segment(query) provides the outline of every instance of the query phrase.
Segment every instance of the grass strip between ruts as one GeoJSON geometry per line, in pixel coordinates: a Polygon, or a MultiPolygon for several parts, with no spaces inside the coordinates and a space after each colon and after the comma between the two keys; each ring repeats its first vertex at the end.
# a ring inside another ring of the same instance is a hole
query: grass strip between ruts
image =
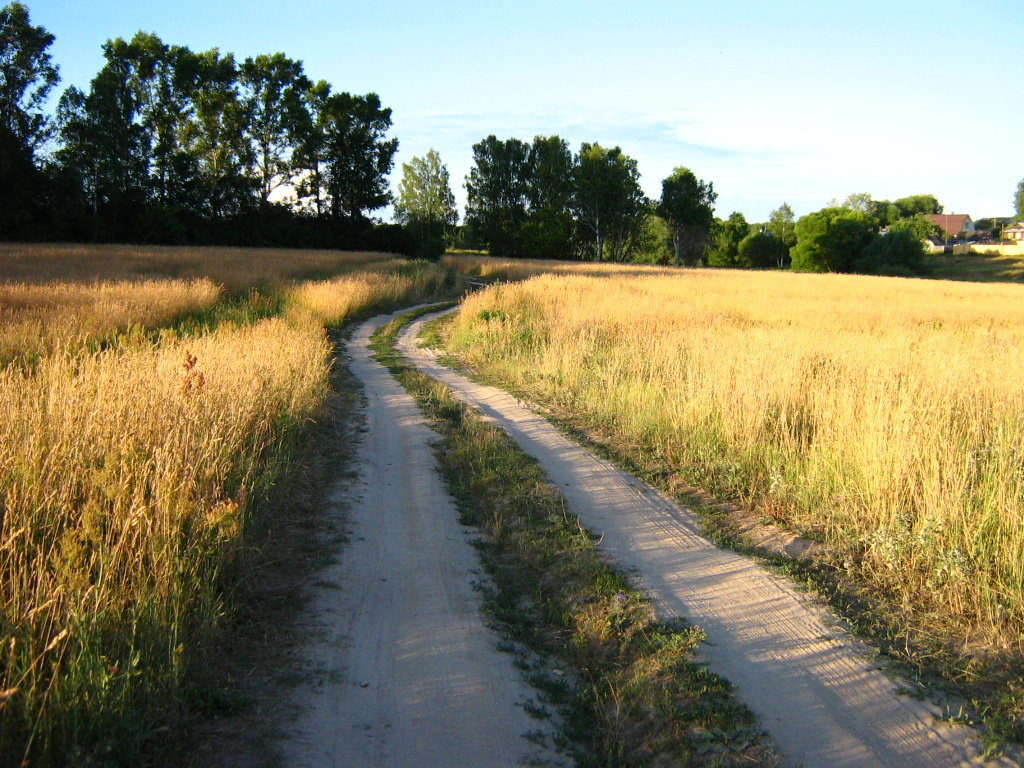
{"type": "Polygon", "coordinates": [[[594,538],[566,508],[564,500],[536,462],[518,449],[502,431],[456,400],[446,387],[409,366],[393,347],[400,328],[440,305],[409,312],[378,331],[370,341],[376,356],[414,397],[442,437],[437,452],[442,473],[459,508],[462,522],[480,531],[479,552],[490,581],[483,587],[486,609],[502,631],[533,653],[521,655],[520,664],[546,704],[557,710],[561,727],[559,745],[582,766],[771,766],[779,764],[774,747],[751,713],[733,696],[731,684],[706,670],[697,652],[704,632],[682,621],[658,621],[649,602],[600,551],[594,538]]]}

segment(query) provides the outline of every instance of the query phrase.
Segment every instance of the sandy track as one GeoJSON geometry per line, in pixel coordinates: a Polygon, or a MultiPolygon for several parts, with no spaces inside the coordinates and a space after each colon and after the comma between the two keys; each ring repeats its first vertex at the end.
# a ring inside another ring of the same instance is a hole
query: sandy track
{"type": "Polygon", "coordinates": [[[349,344],[351,368],[366,390],[368,426],[360,447],[359,479],[349,501],[349,540],[338,563],[326,571],[314,597],[309,629],[323,637],[308,650],[308,661],[319,671],[320,686],[295,691],[301,714],[280,745],[281,764],[298,768],[487,768],[519,765],[528,757],[547,757],[522,735],[539,727],[518,705],[533,695],[506,655],[496,650],[497,636],[482,625],[479,594],[472,587],[480,563],[439,476],[430,444],[438,438],[426,425],[413,400],[367,352],[368,336],[391,317],[379,317],[361,326],[349,344]]]}
{"type": "MultiPolygon", "coordinates": [[[[944,768],[980,764],[980,746],[972,729],[936,721],[937,707],[897,694],[897,686],[823,608],[745,557],[718,548],[698,533],[695,516],[630,475],[568,440],[550,423],[501,390],[476,383],[440,365],[431,351],[418,348],[415,338],[427,317],[409,326],[399,338],[399,349],[418,369],[449,386],[457,396],[503,428],[529,454],[538,460],[584,525],[602,537],[602,548],[624,567],[636,570],[642,588],[653,600],[660,617],[682,616],[705,629],[709,641],[703,649],[711,669],[735,683],[739,694],[775,738],[788,764],[808,768],[944,768]]],[[[1001,759],[984,765],[1015,766],[1017,761],[1001,759]]]]}

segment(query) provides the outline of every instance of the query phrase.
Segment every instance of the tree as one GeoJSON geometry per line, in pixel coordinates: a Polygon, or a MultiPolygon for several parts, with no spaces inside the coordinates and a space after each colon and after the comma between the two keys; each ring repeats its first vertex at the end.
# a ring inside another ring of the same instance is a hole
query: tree
{"type": "Polygon", "coordinates": [[[599,261],[607,259],[623,261],[627,250],[641,229],[647,210],[647,201],[639,184],[639,174],[636,161],[623,153],[618,146],[608,149],[596,144],[583,143],[577,160],[574,184],[573,210],[581,227],[590,234],[591,256],[599,261]]]}
{"type": "Polygon", "coordinates": [[[628,254],[628,260],[635,263],[667,265],[671,263],[673,259],[672,241],[668,226],[664,219],[655,213],[655,205],[653,201],[649,201],[648,211],[645,216],[643,224],[628,254]]]}
{"type": "Polygon", "coordinates": [[[733,212],[726,221],[716,222],[713,232],[712,243],[708,253],[707,259],[709,266],[726,267],[751,266],[740,261],[739,252],[739,245],[750,233],[750,227],[742,213],[733,212]]]}
{"type": "Polygon", "coordinates": [[[942,214],[943,207],[934,195],[926,194],[919,194],[898,199],[892,204],[897,208],[898,215],[892,218],[908,218],[917,215],[942,214]]]}
{"type": "Polygon", "coordinates": [[[684,167],[677,167],[669,177],[663,180],[661,200],[656,212],[667,221],[672,234],[676,265],[686,264],[693,265],[699,263],[705,247],[709,229],[713,221],[713,206],[717,198],[712,183],[699,180],[692,171],[684,167]]]}
{"type": "Polygon", "coordinates": [[[410,229],[419,242],[418,256],[431,258],[443,255],[446,241],[451,235],[458,222],[458,216],[447,170],[436,151],[431,148],[423,158],[415,157],[403,165],[398,197],[395,206],[396,219],[410,229]]]}
{"type": "Polygon", "coordinates": [[[149,145],[147,133],[138,120],[139,104],[130,82],[129,61],[120,55],[111,41],[103,47],[107,62],[91,82],[88,95],[73,86],[64,93],[58,106],[58,121],[63,146],[57,153],[58,162],[79,179],[89,208],[94,216],[113,225],[113,230],[96,232],[98,236],[125,238],[134,237],[133,225],[147,196],[149,145]]]}
{"type": "Polygon", "coordinates": [[[357,97],[346,92],[328,96],[323,104],[320,122],[325,132],[322,159],[324,188],[332,217],[357,223],[366,221],[367,213],[383,207],[391,201],[387,177],[392,168],[394,155],[398,148],[398,140],[385,138],[391,126],[391,109],[382,107],[379,97],[374,92],[357,97]]]}
{"type": "Polygon", "coordinates": [[[299,176],[296,186],[296,192],[299,200],[304,202],[318,218],[324,214],[326,205],[324,177],[324,167],[329,117],[328,103],[331,93],[331,85],[325,81],[321,80],[310,84],[302,95],[307,118],[300,124],[300,130],[293,155],[293,163],[299,176]]]}
{"type": "Polygon", "coordinates": [[[522,141],[512,138],[502,141],[491,135],[473,146],[474,165],[466,179],[465,185],[467,192],[466,220],[474,234],[485,243],[492,255],[516,256],[522,253],[521,228],[526,219],[530,188],[530,148],[522,141]]]}
{"type": "Polygon", "coordinates": [[[272,193],[281,186],[291,184],[296,169],[293,160],[293,149],[302,136],[308,135],[309,113],[305,107],[303,96],[312,86],[304,74],[302,62],[287,58],[283,53],[246,58],[239,69],[243,108],[247,117],[246,135],[252,146],[251,154],[254,174],[259,180],[259,192],[262,205],[266,206],[272,193]]]}
{"type": "Polygon", "coordinates": [[[1014,199],[1015,214],[1017,217],[1024,218],[1024,178],[1017,185],[1016,193],[1014,199]]]}
{"type": "Polygon", "coordinates": [[[909,230],[897,230],[874,235],[868,245],[863,248],[861,256],[853,262],[853,271],[865,273],[906,276],[917,274],[921,271],[924,253],[923,242],[909,230]]]}
{"type": "Polygon", "coordinates": [[[787,248],[791,247],[796,244],[795,225],[795,218],[793,210],[785,201],[780,207],[772,211],[766,228],[769,233],[785,244],[787,248]]]}
{"type": "Polygon", "coordinates": [[[32,160],[36,150],[51,136],[50,121],[42,111],[47,96],[59,80],[58,68],[53,64],[48,49],[56,38],[41,26],[32,26],[27,6],[20,2],[13,2],[0,9],[0,130],[8,137],[32,160]]]}
{"type": "Polygon", "coordinates": [[[536,136],[530,146],[526,172],[528,179],[526,220],[519,229],[524,253],[534,257],[556,259],[569,257],[573,252],[573,222],[572,213],[574,161],[567,142],[557,136],[536,136]]]}
{"type": "Polygon", "coordinates": [[[852,193],[846,199],[841,206],[850,210],[860,212],[870,216],[873,208],[873,201],[870,193],[852,193]]]}
{"type": "Polygon", "coordinates": [[[930,220],[923,215],[918,214],[913,216],[896,219],[889,224],[889,231],[892,232],[902,231],[909,232],[913,238],[919,241],[923,241],[934,234],[941,232],[940,228],[930,220]]]}
{"type": "Polygon", "coordinates": [[[36,166],[36,152],[52,133],[51,122],[42,111],[46,97],[58,81],[58,71],[47,51],[55,38],[42,27],[31,25],[27,7],[18,1],[0,8],[0,239],[32,235],[44,213],[40,201],[45,179],[36,166]]]}
{"type": "Polygon", "coordinates": [[[778,268],[785,268],[789,260],[789,249],[784,242],[769,231],[764,231],[750,234],[738,244],[738,258],[739,266],[759,269],[778,268]]]}
{"type": "Polygon", "coordinates": [[[849,272],[872,236],[872,228],[865,213],[841,207],[828,207],[802,217],[796,224],[797,244],[791,249],[792,269],[798,271],[849,272]]]}

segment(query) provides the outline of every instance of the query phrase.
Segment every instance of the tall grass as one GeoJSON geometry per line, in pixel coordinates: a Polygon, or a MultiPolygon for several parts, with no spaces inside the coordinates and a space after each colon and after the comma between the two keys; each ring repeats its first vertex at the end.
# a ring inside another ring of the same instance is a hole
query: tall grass
{"type": "Polygon", "coordinates": [[[0,532],[0,581],[4,610],[0,633],[0,686],[4,695],[0,751],[6,764],[19,764],[22,755],[56,763],[80,761],[79,747],[123,743],[124,732],[145,733],[168,703],[175,701],[188,652],[220,615],[218,575],[240,547],[251,498],[276,477],[290,437],[316,410],[326,393],[329,347],[321,328],[269,320],[252,327],[228,328],[203,336],[84,356],[56,355],[44,358],[31,374],[11,367],[0,373],[0,494],[4,511],[0,532]]]}
{"type": "Polygon", "coordinates": [[[132,764],[187,705],[190,667],[231,608],[222,575],[244,575],[254,516],[273,483],[287,471],[299,435],[325,404],[332,353],[324,328],[380,307],[403,303],[450,281],[449,271],[377,254],[242,251],[238,249],[182,249],[0,247],[2,274],[26,282],[0,284],[0,363],[23,359],[32,362],[0,369],[0,766],[40,765],[132,764]],[[292,277],[340,273],[349,277],[296,285],[292,277]],[[258,295],[231,295],[260,284],[258,295]],[[191,313],[194,322],[176,322],[191,313]]]}
{"type": "Polygon", "coordinates": [[[451,333],[451,344],[468,362],[540,398],[584,416],[614,440],[677,474],[683,481],[744,500],[831,545],[837,557],[923,632],[933,633],[965,652],[981,649],[1021,656],[1024,622],[1024,294],[1021,286],[957,284],[878,278],[700,270],[659,277],[539,277],[517,285],[493,287],[466,300],[451,333]]]}
{"type": "Polygon", "coordinates": [[[0,366],[17,359],[29,359],[57,351],[72,351],[92,343],[104,341],[134,325],[152,329],[169,324],[175,317],[208,309],[221,297],[221,290],[208,279],[185,280],[109,281],[86,283],[63,282],[43,284],[23,283],[0,283],[0,366]]]}
{"type": "Polygon", "coordinates": [[[294,286],[286,292],[286,300],[293,314],[307,314],[328,325],[339,325],[359,314],[395,308],[422,299],[435,296],[447,286],[453,287],[455,278],[453,269],[428,262],[407,262],[403,260],[394,260],[329,280],[307,281],[294,286]]]}
{"type": "Polygon", "coordinates": [[[232,293],[259,285],[279,283],[290,280],[324,278],[352,269],[392,260],[392,254],[364,252],[270,248],[246,248],[97,244],[44,244],[0,243],[0,279],[13,282],[56,282],[110,280],[196,279],[207,278],[232,293]]]}

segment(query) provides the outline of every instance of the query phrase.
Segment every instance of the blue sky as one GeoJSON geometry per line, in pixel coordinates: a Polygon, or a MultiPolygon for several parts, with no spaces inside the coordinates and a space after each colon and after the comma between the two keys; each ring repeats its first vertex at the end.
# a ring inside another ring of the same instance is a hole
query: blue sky
{"type": "Polygon", "coordinates": [[[448,166],[460,207],[473,144],[492,132],[500,138],[559,134],[576,149],[583,140],[618,146],[638,160],[645,192],[657,197],[661,179],[681,164],[716,186],[719,216],[738,210],[757,222],[785,200],[801,215],[857,191],[882,199],[932,192],[953,212],[982,216],[1011,214],[1014,189],[1024,175],[1024,94],[1024,19],[1020,0],[844,2],[830,0],[629,2],[394,0],[390,3],[313,0],[174,0],[160,3],[120,0],[25,0],[34,21],[57,35],[52,51],[66,85],[85,87],[102,64],[101,42],[143,30],[199,51],[214,46],[242,57],[278,51],[304,61],[307,74],[353,93],[377,92],[393,112],[393,133],[400,141],[395,180],[401,163],[434,147],[448,166]]]}

